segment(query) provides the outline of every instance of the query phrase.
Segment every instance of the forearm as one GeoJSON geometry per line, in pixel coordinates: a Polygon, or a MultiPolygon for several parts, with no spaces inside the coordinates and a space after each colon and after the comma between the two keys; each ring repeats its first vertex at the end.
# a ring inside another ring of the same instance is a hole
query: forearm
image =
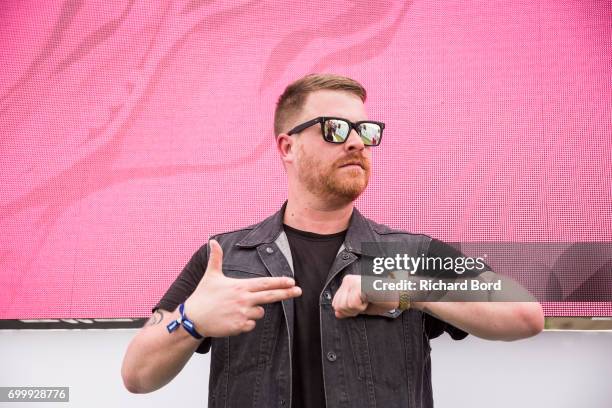
{"type": "MultiPolygon", "coordinates": [[[[502,340],[509,341],[533,336],[543,330],[544,318],[541,306],[531,294],[513,279],[487,271],[477,276],[465,277],[461,276],[454,279],[446,279],[451,283],[458,283],[476,280],[482,284],[501,282],[501,290],[492,289],[486,290],[452,290],[430,291],[411,291],[410,296],[414,299],[412,306],[465,331],[478,337],[491,340],[502,340]]],[[[419,287],[418,282],[422,277],[413,276],[409,278],[417,281],[414,286],[419,287]]]]}
{"type": "Polygon", "coordinates": [[[181,328],[170,334],[165,327],[170,321],[175,320],[180,316],[178,310],[172,312],[158,310],[134,338],[129,345],[124,358],[122,368],[122,375],[125,387],[132,393],[146,393],[154,391],[162,387],[172,380],[182,369],[198,347],[201,341],[194,338],[185,330],[181,328]]]}
{"type": "Polygon", "coordinates": [[[536,302],[413,302],[412,306],[418,309],[480,338],[491,340],[499,340],[510,341],[533,336],[541,332],[544,326],[544,318],[540,304],[536,302]]]}

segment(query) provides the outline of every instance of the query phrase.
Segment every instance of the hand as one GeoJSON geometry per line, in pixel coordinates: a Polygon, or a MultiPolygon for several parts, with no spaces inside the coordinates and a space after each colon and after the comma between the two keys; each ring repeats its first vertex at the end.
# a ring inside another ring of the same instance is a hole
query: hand
{"type": "Polygon", "coordinates": [[[209,337],[222,337],[234,335],[253,330],[256,324],[256,320],[263,318],[265,309],[259,305],[281,301],[301,295],[301,289],[295,285],[294,279],[286,277],[266,277],[246,279],[238,279],[226,277],[222,271],[222,261],[223,255],[222,248],[216,240],[209,241],[210,255],[206,271],[195,290],[185,303],[185,312],[189,319],[193,321],[197,330],[203,335],[209,337]]]}
{"type": "Polygon", "coordinates": [[[335,317],[340,318],[353,317],[359,314],[377,315],[381,315],[390,311],[398,307],[399,301],[380,300],[380,301],[369,300],[367,295],[361,289],[361,275],[346,275],[343,279],[340,287],[334,296],[332,302],[332,306],[335,311],[335,317]]]}

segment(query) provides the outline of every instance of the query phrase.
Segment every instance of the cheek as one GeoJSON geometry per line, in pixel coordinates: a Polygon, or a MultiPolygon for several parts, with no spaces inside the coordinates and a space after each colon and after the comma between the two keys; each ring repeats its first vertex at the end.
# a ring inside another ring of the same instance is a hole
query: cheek
{"type": "Polygon", "coordinates": [[[304,157],[308,162],[317,166],[318,167],[326,167],[333,162],[333,158],[324,150],[319,147],[315,146],[311,146],[302,152],[304,157]]]}
{"type": "Polygon", "coordinates": [[[320,167],[319,158],[316,153],[309,149],[301,148],[297,157],[299,162],[299,167],[305,171],[311,171],[316,168],[320,167]]]}

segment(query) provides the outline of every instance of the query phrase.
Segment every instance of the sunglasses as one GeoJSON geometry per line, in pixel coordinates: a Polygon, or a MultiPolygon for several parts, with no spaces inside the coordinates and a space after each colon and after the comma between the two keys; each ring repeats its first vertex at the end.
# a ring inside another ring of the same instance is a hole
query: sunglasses
{"type": "Polygon", "coordinates": [[[360,137],[365,146],[378,146],[381,142],[383,130],[385,126],[383,122],[369,121],[360,121],[354,123],[344,118],[330,117],[318,117],[299,125],[290,130],[287,134],[291,135],[299,133],[307,128],[319,123],[321,124],[321,129],[323,138],[326,142],[338,144],[344,143],[348,138],[352,129],[354,129],[360,137]]]}

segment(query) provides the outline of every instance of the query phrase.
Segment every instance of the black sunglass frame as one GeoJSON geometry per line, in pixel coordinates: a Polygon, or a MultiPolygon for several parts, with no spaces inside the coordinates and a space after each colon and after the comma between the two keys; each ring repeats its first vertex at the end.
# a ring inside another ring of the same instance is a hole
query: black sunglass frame
{"type": "Polygon", "coordinates": [[[385,126],[386,125],[382,122],[367,120],[364,121],[352,122],[347,119],[339,117],[334,117],[320,116],[296,126],[287,133],[289,135],[297,134],[310,127],[318,123],[321,125],[321,133],[324,140],[329,143],[338,144],[344,143],[348,140],[348,136],[341,142],[330,141],[325,138],[325,122],[332,119],[346,122],[350,128],[355,130],[359,136],[363,139],[359,131],[358,125],[365,123],[377,124],[381,128],[379,142],[376,144],[369,144],[365,146],[377,146],[381,143],[385,126]]]}

